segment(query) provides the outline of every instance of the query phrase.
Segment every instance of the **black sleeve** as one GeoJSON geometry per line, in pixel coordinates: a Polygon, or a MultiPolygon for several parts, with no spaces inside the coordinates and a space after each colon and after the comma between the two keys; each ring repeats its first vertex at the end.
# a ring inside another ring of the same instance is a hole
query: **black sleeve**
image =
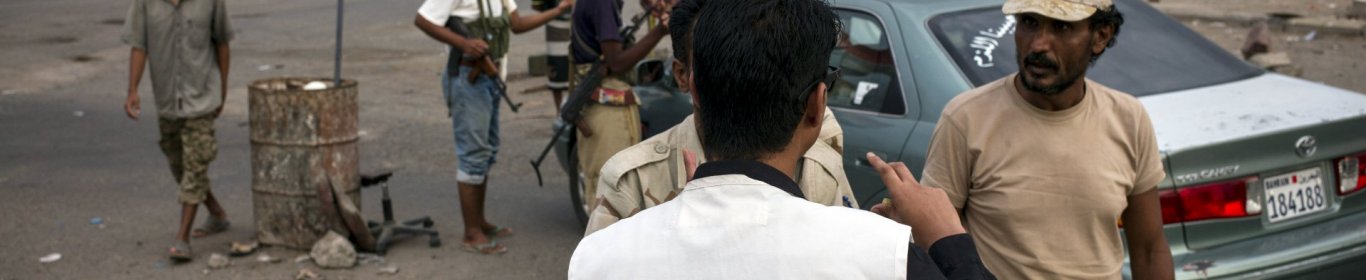
{"type": "Polygon", "coordinates": [[[916,244],[909,244],[907,270],[907,279],[997,279],[986,268],[982,263],[971,237],[966,234],[959,234],[939,239],[930,249],[928,254],[916,244]]]}

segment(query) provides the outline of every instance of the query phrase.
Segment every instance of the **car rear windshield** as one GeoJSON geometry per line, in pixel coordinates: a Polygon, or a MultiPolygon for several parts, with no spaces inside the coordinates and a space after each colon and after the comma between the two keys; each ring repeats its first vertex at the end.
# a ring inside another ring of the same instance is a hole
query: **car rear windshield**
{"type": "MultiPolygon", "coordinates": [[[[1125,18],[1116,44],[1104,53],[1088,71],[1087,77],[1113,88],[1138,96],[1150,95],[1223,83],[1255,76],[1263,72],[1237,58],[1181,24],[1144,4],[1127,1],[1116,1],[1117,7],[1125,18]]],[[[1015,21],[1013,17],[1004,15],[998,6],[950,13],[934,17],[929,23],[937,38],[958,66],[975,86],[986,84],[1018,71],[1014,35],[1015,21]]]]}

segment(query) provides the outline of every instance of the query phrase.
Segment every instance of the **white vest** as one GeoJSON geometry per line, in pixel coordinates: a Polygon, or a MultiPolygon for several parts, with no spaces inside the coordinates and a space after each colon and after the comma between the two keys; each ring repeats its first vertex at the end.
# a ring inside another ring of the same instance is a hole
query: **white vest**
{"type": "Polygon", "coordinates": [[[793,196],[777,188],[742,175],[721,175],[697,179],[689,183],[678,197],[671,201],[648,209],[584,238],[573,253],[568,273],[570,279],[905,279],[910,228],[867,211],[820,205],[793,196]]]}

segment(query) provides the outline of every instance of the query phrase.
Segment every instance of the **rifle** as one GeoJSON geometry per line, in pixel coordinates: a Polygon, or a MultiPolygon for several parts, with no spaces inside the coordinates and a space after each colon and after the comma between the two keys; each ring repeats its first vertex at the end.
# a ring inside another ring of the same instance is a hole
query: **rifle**
{"type": "MultiPolygon", "coordinates": [[[[591,100],[591,95],[596,93],[602,81],[606,71],[602,69],[602,61],[596,61],[590,66],[590,70],[584,75],[568,97],[561,111],[559,116],[564,125],[555,131],[549,142],[543,149],[536,160],[532,160],[531,164],[537,176],[538,186],[543,187],[542,173],[539,168],[546,158],[560,136],[567,132],[572,131],[582,115],[582,110],[591,100]]],[[[647,18],[647,14],[643,13],[632,17],[631,24],[619,30],[623,43],[623,49],[629,49],[634,43],[635,39],[633,35],[638,29],[642,22],[647,18]]]]}
{"type": "Polygon", "coordinates": [[[517,103],[512,102],[507,92],[507,86],[500,76],[496,65],[490,56],[485,55],[479,58],[477,64],[468,75],[467,79],[472,83],[477,79],[479,75],[484,74],[488,75],[495,84],[497,94],[501,95],[506,103],[515,114],[523,104],[519,102],[517,103]]]}
{"type": "MultiPolygon", "coordinates": [[[[507,93],[505,82],[500,79],[496,65],[491,57],[487,54],[479,58],[474,58],[479,60],[476,66],[471,71],[468,77],[469,82],[473,83],[480,74],[487,74],[495,84],[497,92],[514,113],[517,113],[523,103],[513,103],[507,93]]],[[[466,58],[458,47],[451,46],[447,64],[447,71],[448,75],[454,75],[459,72],[459,67],[461,64],[461,60],[466,58]]],[[[468,38],[469,34],[468,28],[460,19],[450,19],[445,25],[446,28],[461,36],[468,38]]],[[[484,38],[486,42],[492,40],[492,36],[487,34],[484,38]]]]}

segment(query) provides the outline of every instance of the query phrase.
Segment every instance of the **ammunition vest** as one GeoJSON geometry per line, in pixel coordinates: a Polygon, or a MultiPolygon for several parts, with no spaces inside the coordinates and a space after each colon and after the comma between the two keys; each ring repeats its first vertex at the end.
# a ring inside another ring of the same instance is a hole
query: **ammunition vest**
{"type": "Polygon", "coordinates": [[[499,0],[503,2],[503,12],[500,16],[490,17],[489,15],[493,13],[491,5],[486,5],[486,0],[479,0],[480,17],[472,22],[468,23],[469,33],[467,38],[485,40],[488,45],[487,54],[493,58],[497,59],[506,54],[509,48],[511,27],[510,18],[510,11],[506,0],[499,0]]]}

